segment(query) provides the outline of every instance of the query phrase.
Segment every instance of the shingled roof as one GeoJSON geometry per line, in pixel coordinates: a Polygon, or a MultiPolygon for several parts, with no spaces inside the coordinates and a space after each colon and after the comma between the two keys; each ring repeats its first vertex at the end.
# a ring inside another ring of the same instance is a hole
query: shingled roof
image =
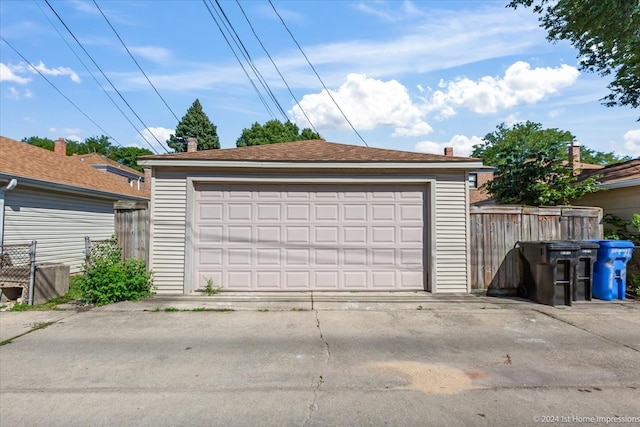
{"type": "Polygon", "coordinates": [[[122,164],[103,155],[95,153],[91,153],[89,154],[77,155],[76,158],[85,163],[91,165],[106,165],[111,167],[117,169],[124,171],[131,175],[135,175],[137,176],[144,177],[144,174],[136,170],[122,164]]]}
{"type": "Polygon", "coordinates": [[[597,180],[603,184],[636,180],[640,179],[640,158],[636,158],[628,161],[607,166],[603,168],[595,170],[584,170],[579,176],[580,180],[584,179],[589,176],[598,175],[601,177],[597,180]]]}
{"type": "Polygon", "coordinates": [[[208,150],[139,157],[140,160],[200,160],[266,162],[359,162],[395,162],[423,163],[428,162],[460,162],[479,161],[481,160],[466,157],[450,156],[411,152],[349,145],[321,140],[298,141],[236,148],[208,150]]]}
{"type": "Polygon", "coordinates": [[[64,156],[45,149],[4,137],[0,136],[0,173],[11,177],[32,179],[51,183],[71,186],[80,189],[97,191],[118,197],[142,199],[149,199],[148,194],[126,184],[116,177],[112,177],[82,162],[75,156],[64,156]]]}

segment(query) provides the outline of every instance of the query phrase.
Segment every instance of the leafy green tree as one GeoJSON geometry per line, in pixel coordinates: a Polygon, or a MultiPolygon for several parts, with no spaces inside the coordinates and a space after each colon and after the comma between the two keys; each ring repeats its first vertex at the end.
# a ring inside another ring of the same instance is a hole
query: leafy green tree
{"type": "Polygon", "coordinates": [[[171,134],[169,140],[166,141],[167,145],[175,151],[180,152],[186,151],[187,139],[194,136],[198,141],[198,150],[203,150],[216,149],[220,148],[219,139],[217,132],[217,128],[210,120],[203,110],[199,99],[196,99],[177,125],[175,134],[171,134]]]}
{"type": "Polygon", "coordinates": [[[95,153],[107,156],[108,158],[111,154],[111,152],[115,147],[111,145],[110,141],[108,136],[103,135],[99,136],[95,136],[86,138],[84,142],[78,144],[76,154],[86,154],[95,153]]]}
{"type": "Polygon", "coordinates": [[[154,154],[150,150],[133,146],[129,146],[127,147],[114,147],[111,151],[110,158],[122,164],[138,171],[143,172],[143,168],[137,164],[137,158],[141,156],[154,154]]]}
{"type": "Polygon", "coordinates": [[[48,138],[43,138],[35,136],[33,136],[26,138],[26,137],[22,139],[22,142],[25,142],[31,145],[32,145],[52,151],[54,150],[54,141],[48,138]]]}
{"type": "Polygon", "coordinates": [[[588,148],[583,146],[581,149],[581,162],[585,163],[605,166],[613,164],[627,161],[633,159],[629,156],[619,156],[613,152],[602,152],[594,150],[588,148]]]}
{"type": "Polygon", "coordinates": [[[502,124],[497,126],[497,130],[483,137],[484,144],[474,145],[472,156],[482,158],[485,164],[495,167],[494,178],[483,186],[499,204],[549,205],[568,204],[570,199],[578,198],[587,193],[597,191],[597,182],[595,176],[579,182],[565,162],[568,143],[576,139],[570,132],[553,129],[543,129],[541,124],[528,121],[523,123],[519,123],[510,128],[502,124]]]}
{"type": "Polygon", "coordinates": [[[539,20],[541,24],[548,32],[548,40],[552,42],[567,40],[578,50],[581,69],[603,75],[614,74],[614,79],[609,85],[610,93],[601,100],[606,106],[627,105],[637,109],[640,105],[640,5],[638,0],[511,0],[508,6],[515,9],[520,6],[533,7],[533,12],[540,15],[539,20]]]}
{"type": "Polygon", "coordinates": [[[308,128],[304,128],[301,132],[297,125],[289,121],[284,123],[278,120],[271,120],[262,125],[256,122],[252,125],[250,129],[244,128],[241,135],[236,142],[236,146],[239,147],[270,144],[303,140],[321,139],[320,135],[308,128]]]}

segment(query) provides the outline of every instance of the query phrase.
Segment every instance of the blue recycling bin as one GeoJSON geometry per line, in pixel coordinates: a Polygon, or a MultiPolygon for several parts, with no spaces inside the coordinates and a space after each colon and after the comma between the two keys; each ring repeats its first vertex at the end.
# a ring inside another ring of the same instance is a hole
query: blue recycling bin
{"type": "Polygon", "coordinates": [[[597,259],[594,265],[593,274],[592,295],[596,298],[604,300],[621,299],[625,299],[626,289],[626,264],[632,258],[633,242],[626,240],[598,240],[593,242],[599,243],[597,259]]]}

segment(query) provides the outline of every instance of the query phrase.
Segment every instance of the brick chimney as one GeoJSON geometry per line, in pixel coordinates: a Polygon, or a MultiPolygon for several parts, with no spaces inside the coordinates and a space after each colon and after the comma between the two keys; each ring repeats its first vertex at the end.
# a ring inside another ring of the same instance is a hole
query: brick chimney
{"type": "Polygon", "coordinates": [[[193,137],[189,137],[187,140],[187,152],[196,152],[197,150],[197,138],[193,137]]]}
{"type": "Polygon", "coordinates": [[[151,191],[152,173],[152,169],[150,168],[144,168],[144,177],[143,188],[144,190],[149,192],[151,191]]]}
{"type": "Polygon", "coordinates": [[[452,157],[453,155],[453,147],[445,147],[444,150],[444,155],[447,156],[452,157]]]}
{"type": "Polygon", "coordinates": [[[58,154],[59,155],[66,156],[66,142],[64,138],[58,138],[54,143],[54,153],[58,154]]]}
{"type": "Polygon", "coordinates": [[[580,144],[576,141],[572,141],[568,148],[568,164],[574,176],[579,173],[579,169],[581,169],[581,161],[580,144]]]}

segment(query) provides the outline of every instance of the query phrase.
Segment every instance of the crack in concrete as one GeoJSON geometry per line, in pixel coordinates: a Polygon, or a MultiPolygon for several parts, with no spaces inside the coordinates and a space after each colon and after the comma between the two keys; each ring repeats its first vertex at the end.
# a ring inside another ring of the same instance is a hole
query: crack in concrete
{"type": "Polygon", "coordinates": [[[309,412],[308,416],[303,424],[303,427],[307,425],[310,421],[313,415],[318,409],[317,401],[318,397],[318,392],[320,387],[324,382],[322,375],[320,375],[313,389],[313,400],[311,404],[309,406],[309,412]]]}
{"type": "Polygon", "coordinates": [[[552,318],[566,324],[588,333],[598,337],[615,344],[619,345],[637,352],[640,352],[640,350],[630,345],[619,342],[608,337],[597,333],[585,328],[579,326],[569,321],[563,319],[550,313],[537,309],[533,309],[533,311],[537,312],[552,318]]]}
{"type": "Polygon", "coordinates": [[[320,324],[320,321],[318,316],[318,312],[316,309],[315,312],[316,325],[318,329],[320,336],[320,337],[324,344],[326,356],[326,358],[325,362],[329,362],[331,355],[330,348],[328,343],[324,337],[322,331],[320,324]]]}

